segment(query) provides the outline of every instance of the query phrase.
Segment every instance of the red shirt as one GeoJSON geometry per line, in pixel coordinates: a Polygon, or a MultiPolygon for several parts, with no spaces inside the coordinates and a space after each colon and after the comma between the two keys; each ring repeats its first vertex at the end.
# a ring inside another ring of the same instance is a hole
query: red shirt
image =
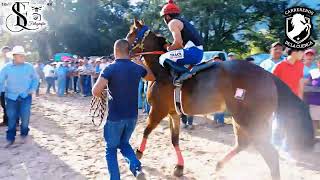
{"type": "Polygon", "coordinates": [[[288,85],[293,92],[298,96],[299,95],[300,87],[300,81],[302,77],[303,79],[303,73],[304,65],[300,60],[295,62],[296,63],[292,64],[286,59],[276,65],[273,71],[273,74],[279,78],[288,85]]]}

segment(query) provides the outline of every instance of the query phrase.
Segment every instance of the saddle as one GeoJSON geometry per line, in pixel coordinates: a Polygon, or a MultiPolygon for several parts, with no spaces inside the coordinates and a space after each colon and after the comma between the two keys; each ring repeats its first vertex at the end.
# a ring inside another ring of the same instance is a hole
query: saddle
{"type": "Polygon", "coordinates": [[[202,71],[211,67],[216,63],[212,61],[208,62],[206,62],[191,66],[187,68],[183,66],[181,66],[177,67],[177,65],[169,64],[171,67],[171,72],[170,70],[171,75],[173,78],[173,85],[176,86],[181,86],[184,81],[191,78],[202,71]]]}
{"type": "Polygon", "coordinates": [[[186,115],[188,114],[184,113],[182,106],[181,89],[184,81],[191,78],[202,71],[211,67],[216,63],[212,61],[209,62],[201,63],[191,67],[189,69],[185,67],[177,67],[175,64],[175,67],[171,68],[171,71],[170,71],[173,78],[173,85],[175,86],[174,93],[175,108],[178,115],[186,115]]]}

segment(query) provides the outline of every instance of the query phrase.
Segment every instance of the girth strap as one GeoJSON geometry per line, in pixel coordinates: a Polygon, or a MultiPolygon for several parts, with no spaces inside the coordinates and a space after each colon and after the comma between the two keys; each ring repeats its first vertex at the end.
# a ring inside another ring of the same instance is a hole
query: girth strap
{"type": "Polygon", "coordinates": [[[182,84],[177,84],[175,85],[174,94],[174,100],[176,112],[181,116],[182,115],[186,115],[183,110],[182,103],[182,94],[181,87],[182,89],[182,84]]]}

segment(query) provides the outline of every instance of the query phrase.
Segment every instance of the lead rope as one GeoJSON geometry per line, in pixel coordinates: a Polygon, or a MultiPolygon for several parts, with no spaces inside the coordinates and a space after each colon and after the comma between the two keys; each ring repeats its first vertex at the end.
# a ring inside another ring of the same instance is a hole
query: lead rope
{"type": "Polygon", "coordinates": [[[101,97],[93,97],[91,101],[91,105],[89,115],[91,116],[92,120],[92,122],[94,125],[99,127],[102,123],[104,119],[106,111],[107,105],[107,98],[108,94],[107,90],[104,90],[101,97]],[[96,125],[95,120],[95,118],[99,118],[100,122],[99,121],[99,125],[96,125]]]}

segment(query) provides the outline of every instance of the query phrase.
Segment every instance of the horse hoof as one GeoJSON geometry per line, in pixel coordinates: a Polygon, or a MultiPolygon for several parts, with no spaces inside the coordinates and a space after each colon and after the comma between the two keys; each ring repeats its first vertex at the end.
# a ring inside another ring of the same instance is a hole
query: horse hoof
{"type": "Polygon", "coordinates": [[[184,166],[178,165],[176,165],[174,171],[174,176],[179,177],[183,176],[183,172],[184,166]]]}
{"type": "Polygon", "coordinates": [[[141,160],[140,159],[142,158],[143,154],[143,152],[141,152],[138,148],[136,151],[136,155],[137,159],[141,160]]]}
{"type": "Polygon", "coordinates": [[[220,162],[218,162],[216,166],[216,170],[217,172],[221,170],[223,168],[223,164],[220,162]]]}

